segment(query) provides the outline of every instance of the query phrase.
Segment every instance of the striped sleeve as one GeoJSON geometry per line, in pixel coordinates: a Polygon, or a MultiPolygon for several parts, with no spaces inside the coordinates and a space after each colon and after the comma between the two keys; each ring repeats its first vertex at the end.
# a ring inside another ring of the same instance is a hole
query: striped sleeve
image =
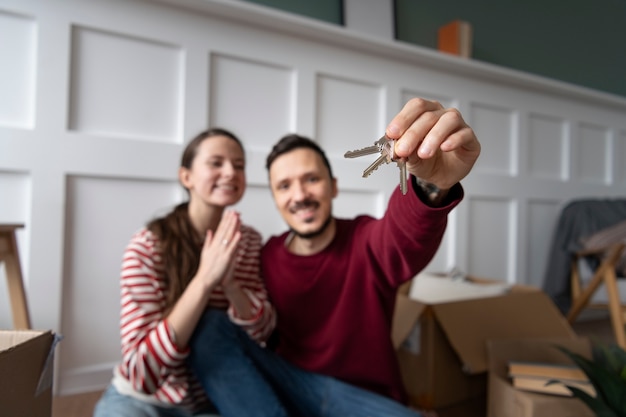
{"type": "Polygon", "coordinates": [[[121,274],[121,338],[123,359],[121,370],[136,391],[152,395],[158,390],[170,374],[179,372],[188,354],[188,349],[180,349],[176,346],[174,332],[163,316],[165,301],[164,284],[162,276],[162,260],[155,237],[144,228],[132,238],[124,253],[121,274]]]}
{"type": "Polygon", "coordinates": [[[262,244],[261,236],[255,229],[244,225],[242,229],[242,239],[240,243],[240,249],[236,260],[235,273],[235,279],[239,280],[244,291],[252,303],[254,318],[245,320],[240,318],[232,306],[227,309],[231,321],[243,328],[252,339],[262,344],[267,340],[275,328],[276,322],[275,310],[268,300],[266,288],[260,276],[260,252],[262,244]]]}

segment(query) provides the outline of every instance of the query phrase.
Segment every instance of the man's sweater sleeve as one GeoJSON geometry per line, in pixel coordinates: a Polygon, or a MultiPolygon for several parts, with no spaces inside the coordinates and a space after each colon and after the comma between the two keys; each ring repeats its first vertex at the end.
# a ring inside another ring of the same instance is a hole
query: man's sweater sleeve
{"type": "Polygon", "coordinates": [[[375,224],[372,243],[373,248],[372,252],[377,256],[379,264],[384,272],[384,278],[390,286],[396,287],[411,279],[419,272],[424,269],[433,258],[439,247],[447,225],[447,217],[451,210],[459,204],[463,197],[463,190],[460,184],[456,184],[449,192],[443,206],[439,207],[430,207],[420,199],[414,189],[415,185],[414,181],[409,181],[409,189],[406,195],[402,195],[397,187],[390,199],[387,210],[383,218],[375,224]]]}

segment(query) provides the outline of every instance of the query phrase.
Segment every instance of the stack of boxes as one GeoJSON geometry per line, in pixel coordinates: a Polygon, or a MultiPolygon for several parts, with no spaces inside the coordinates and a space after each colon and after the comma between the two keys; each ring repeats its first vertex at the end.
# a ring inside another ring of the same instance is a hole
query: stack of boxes
{"type": "MultiPolygon", "coordinates": [[[[533,417],[547,415],[565,415],[558,412],[548,414],[534,413],[516,409],[506,402],[512,398],[529,404],[545,401],[550,402],[550,410],[569,409],[573,407],[581,413],[575,415],[585,416],[586,408],[579,400],[546,395],[525,393],[512,388],[502,364],[525,358],[524,348],[532,342],[537,344],[537,349],[533,350],[539,359],[541,351],[556,350],[545,339],[565,345],[581,343],[572,328],[549,297],[538,288],[514,285],[501,294],[455,301],[451,300],[433,303],[418,301],[410,297],[407,285],[398,294],[392,334],[405,384],[413,407],[424,410],[436,410],[439,417],[456,416],[474,417],[533,417]],[[499,344],[491,345],[491,355],[498,358],[495,365],[490,363],[489,342],[498,340],[509,340],[512,346],[519,346],[520,351],[503,350],[499,344]]],[[[480,285],[501,285],[501,281],[493,281],[471,277],[465,279],[480,285]]],[[[534,406],[530,405],[526,409],[532,410],[534,406]]]]}

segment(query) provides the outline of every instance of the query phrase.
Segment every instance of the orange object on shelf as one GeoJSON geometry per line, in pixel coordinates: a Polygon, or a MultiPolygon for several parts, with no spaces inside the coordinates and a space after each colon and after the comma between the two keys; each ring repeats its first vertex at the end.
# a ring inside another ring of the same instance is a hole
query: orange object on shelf
{"type": "Polygon", "coordinates": [[[438,48],[440,51],[456,55],[467,58],[471,57],[472,51],[473,30],[471,24],[468,22],[460,20],[455,20],[445,25],[440,27],[438,31],[438,48]]]}

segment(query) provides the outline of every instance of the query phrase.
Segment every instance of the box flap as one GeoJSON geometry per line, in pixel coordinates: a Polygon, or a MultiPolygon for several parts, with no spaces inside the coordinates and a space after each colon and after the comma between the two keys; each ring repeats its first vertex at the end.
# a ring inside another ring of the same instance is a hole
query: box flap
{"type": "Polygon", "coordinates": [[[509,292],[511,285],[502,281],[490,280],[477,280],[464,276],[458,276],[424,272],[417,275],[413,282],[411,289],[411,298],[421,302],[430,304],[459,301],[471,299],[499,296],[509,292]]]}
{"type": "Polygon", "coordinates": [[[486,341],[492,339],[552,338],[550,337],[573,338],[577,335],[549,297],[545,293],[538,291],[530,291],[512,292],[504,296],[432,305],[437,320],[463,365],[463,370],[468,373],[479,373],[488,369],[486,341]]]}
{"type": "Polygon", "coordinates": [[[0,389],[0,403],[2,407],[0,414],[10,416],[20,416],[39,417],[50,416],[51,406],[54,349],[56,337],[51,331],[21,330],[12,330],[10,331],[0,331],[0,389]]]}
{"type": "Polygon", "coordinates": [[[24,342],[35,338],[41,336],[42,331],[32,330],[0,330],[0,351],[6,350],[20,344],[24,342]]]}
{"type": "Polygon", "coordinates": [[[408,336],[415,325],[426,306],[411,299],[406,295],[402,293],[399,293],[396,298],[396,304],[393,318],[393,322],[391,334],[393,346],[397,349],[408,336]]]}
{"type": "Polygon", "coordinates": [[[413,280],[409,280],[400,285],[400,287],[398,287],[397,294],[408,295],[409,295],[410,292],[413,284],[413,280]]]}

